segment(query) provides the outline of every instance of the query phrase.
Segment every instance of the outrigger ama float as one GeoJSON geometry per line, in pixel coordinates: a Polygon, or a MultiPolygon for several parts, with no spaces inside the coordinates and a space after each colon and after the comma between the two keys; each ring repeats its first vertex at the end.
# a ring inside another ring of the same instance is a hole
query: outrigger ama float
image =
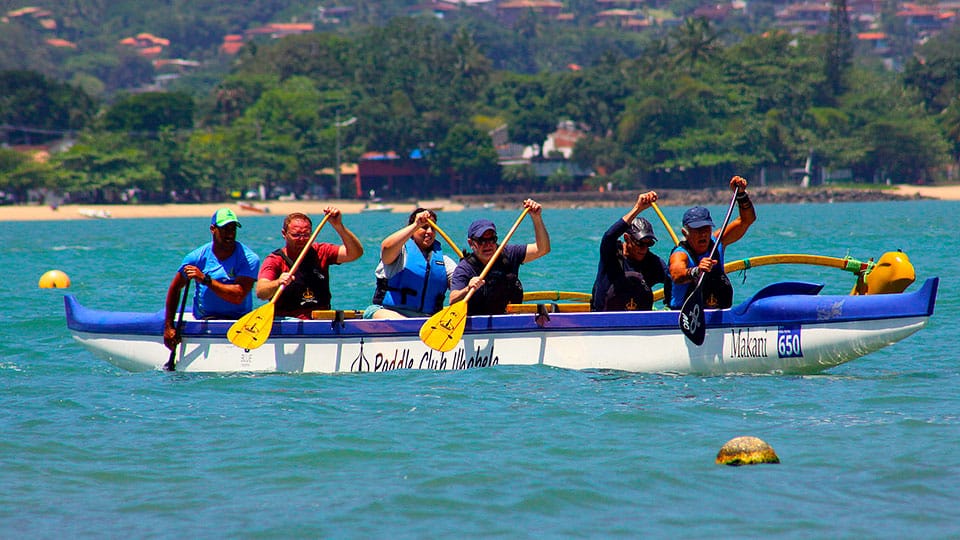
{"type": "MultiPolygon", "coordinates": [[[[903,292],[914,280],[914,269],[902,252],[886,253],[877,263],[808,255],[772,255],[726,263],[727,272],[769,264],[792,263],[815,264],[848,270],[859,276],[851,295],[820,295],[822,285],[802,282],[775,282],[733,308],[705,311],[706,336],[702,345],[696,346],[678,329],[678,311],[614,312],[587,312],[584,293],[527,293],[525,300],[578,300],[582,303],[515,304],[506,315],[465,317],[461,336],[441,353],[420,335],[428,319],[362,320],[355,311],[316,312],[314,320],[275,320],[267,329],[267,339],[253,348],[237,347],[227,336],[237,321],[184,319],[175,370],[193,372],[371,372],[404,369],[454,370],[499,365],[541,365],[572,369],[598,369],[685,374],[778,373],[817,373],[896,343],[923,328],[934,311],[938,278],[927,279],[916,291],[903,292]]],[[[65,297],[67,325],[76,340],[96,355],[121,368],[133,371],[161,370],[171,353],[163,344],[163,310],[153,313],[106,312],[85,308],[71,295],[65,297]]]]}

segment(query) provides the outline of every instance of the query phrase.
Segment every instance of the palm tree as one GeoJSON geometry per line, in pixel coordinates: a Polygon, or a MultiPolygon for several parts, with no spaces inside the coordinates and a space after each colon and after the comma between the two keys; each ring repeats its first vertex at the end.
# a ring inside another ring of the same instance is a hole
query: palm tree
{"type": "Polygon", "coordinates": [[[698,63],[714,59],[720,51],[719,35],[711,25],[709,20],[703,17],[685,19],[682,25],[670,33],[674,47],[673,55],[675,66],[686,65],[687,70],[692,72],[698,63]]]}

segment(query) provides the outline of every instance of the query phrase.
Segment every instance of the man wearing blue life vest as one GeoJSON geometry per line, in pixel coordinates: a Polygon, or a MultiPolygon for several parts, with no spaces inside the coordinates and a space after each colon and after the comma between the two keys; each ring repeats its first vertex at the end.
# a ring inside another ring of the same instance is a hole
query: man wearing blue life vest
{"type": "Polygon", "coordinates": [[[638,215],[658,200],[656,192],[650,191],[638,195],[635,205],[606,231],[601,239],[598,269],[592,293],[591,311],[618,311],[651,310],[653,303],[653,294],[651,287],[658,283],[664,284],[664,304],[669,301],[672,284],[665,261],[649,250],[657,241],[651,222],[638,215]]]}
{"type": "Polygon", "coordinates": [[[252,310],[252,298],[250,292],[254,285],[260,264],[260,259],[255,253],[236,240],[237,229],[241,226],[236,214],[228,208],[220,208],[211,218],[210,230],[212,241],[199,247],[185,256],[169,287],[165,304],[164,343],[172,351],[180,341],[173,323],[182,289],[192,280],[198,282],[194,294],[193,314],[196,319],[218,318],[237,319],[252,310]]]}
{"type": "Polygon", "coordinates": [[[438,221],[436,212],[418,207],[410,214],[407,225],[385,238],[381,245],[381,257],[375,272],[377,286],[373,299],[373,304],[364,311],[364,319],[396,319],[410,317],[427,317],[441,310],[449,288],[450,280],[457,263],[443,252],[440,242],[436,240],[436,232],[430,223],[438,221]]]}
{"type": "Polygon", "coordinates": [[[523,303],[523,290],[519,278],[519,266],[550,253],[550,239],[543,221],[541,204],[526,198],[522,206],[528,210],[534,227],[535,243],[523,245],[507,244],[483,281],[479,276],[498,248],[498,238],[495,224],[487,219],[476,220],[468,227],[468,244],[472,251],[458,264],[451,281],[450,304],[454,304],[464,298],[471,289],[477,289],[467,304],[468,315],[493,315],[505,313],[508,303],[523,303]]]}
{"type": "Polygon", "coordinates": [[[733,288],[724,270],[724,253],[725,247],[741,239],[749,228],[757,219],[755,210],[746,191],[747,181],[739,176],[734,176],[730,181],[730,188],[737,191],[738,216],[729,223],[724,231],[713,231],[714,223],[707,208],[699,206],[691,208],[684,213],[682,232],[685,238],[672,252],[669,261],[670,276],[673,281],[673,288],[669,306],[674,309],[680,309],[701,275],[704,274],[702,287],[705,308],[727,308],[732,306],[733,298],[733,288]],[[714,242],[719,242],[715,259],[709,258],[714,242]]]}

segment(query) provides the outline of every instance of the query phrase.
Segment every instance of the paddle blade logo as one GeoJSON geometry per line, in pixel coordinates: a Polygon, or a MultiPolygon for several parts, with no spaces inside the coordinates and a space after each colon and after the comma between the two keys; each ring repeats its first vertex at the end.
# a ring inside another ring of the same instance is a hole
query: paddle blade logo
{"type": "Polygon", "coordinates": [[[453,349],[461,340],[465,327],[467,307],[465,303],[461,301],[454,304],[435,314],[421,327],[420,338],[429,347],[440,352],[447,352],[453,349]]]}
{"type": "Polygon", "coordinates": [[[245,349],[254,349],[263,345],[269,336],[272,329],[273,317],[274,312],[272,303],[268,303],[244,316],[231,326],[227,334],[228,339],[236,346],[245,349]]]}
{"type": "Polygon", "coordinates": [[[681,331],[686,335],[689,340],[698,346],[702,345],[705,339],[705,318],[702,306],[702,295],[699,289],[689,297],[687,301],[682,307],[678,320],[681,331]]]}

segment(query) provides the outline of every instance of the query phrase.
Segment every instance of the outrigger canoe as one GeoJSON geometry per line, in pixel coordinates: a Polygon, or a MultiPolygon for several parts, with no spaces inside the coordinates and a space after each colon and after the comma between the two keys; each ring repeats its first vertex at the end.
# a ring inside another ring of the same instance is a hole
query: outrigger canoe
{"type": "MultiPolygon", "coordinates": [[[[242,349],[226,338],[233,320],[195,320],[187,315],[181,331],[182,341],[176,352],[176,370],[190,372],[289,372],[296,373],[377,372],[404,369],[454,370],[501,365],[540,365],[579,370],[589,369],[663,373],[716,375],[742,373],[817,373],[894,344],[923,328],[933,313],[939,280],[931,277],[915,291],[867,295],[820,295],[823,285],[804,282],[781,282],[765,287],[745,301],[726,310],[705,310],[706,337],[702,347],[689,342],[679,328],[677,311],[587,312],[552,312],[541,307],[537,312],[468,317],[461,341],[449,352],[436,352],[419,339],[419,332],[426,319],[370,320],[336,317],[332,320],[275,320],[267,342],[254,349],[242,349]]],[[[65,296],[67,326],[78,343],[111,364],[130,371],[160,370],[171,354],[162,342],[163,312],[141,313],[99,311],[82,306],[73,295],[65,296]]]]}

